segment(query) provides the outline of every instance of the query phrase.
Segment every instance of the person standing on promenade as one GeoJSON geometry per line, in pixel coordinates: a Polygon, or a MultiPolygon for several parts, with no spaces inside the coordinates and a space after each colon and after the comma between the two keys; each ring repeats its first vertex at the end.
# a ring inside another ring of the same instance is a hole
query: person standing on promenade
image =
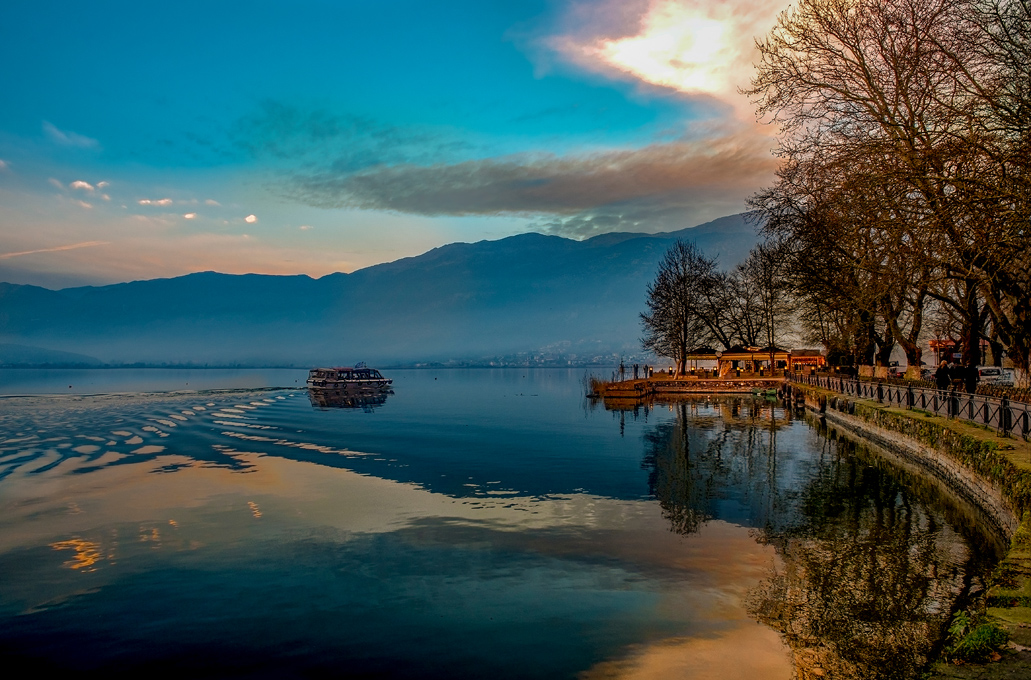
{"type": "Polygon", "coordinates": [[[956,362],[950,362],[948,365],[949,374],[952,385],[955,389],[962,389],[964,381],[964,369],[962,365],[956,362]]]}
{"type": "Polygon", "coordinates": [[[949,368],[946,362],[943,359],[934,375],[934,379],[937,387],[940,390],[945,390],[949,388],[951,380],[949,368]]]}
{"type": "Polygon", "coordinates": [[[969,363],[965,366],[964,375],[965,391],[971,394],[976,393],[977,384],[979,381],[979,373],[977,368],[973,363],[969,363]]]}

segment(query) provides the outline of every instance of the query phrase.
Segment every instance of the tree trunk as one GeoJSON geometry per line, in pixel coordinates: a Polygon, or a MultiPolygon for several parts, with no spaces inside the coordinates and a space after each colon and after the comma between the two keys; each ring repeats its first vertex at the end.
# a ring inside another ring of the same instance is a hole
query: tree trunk
{"type": "Polygon", "coordinates": [[[963,354],[963,361],[964,365],[978,366],[981,362],[980,342],[982,327],[982,316],[979,301],[977,282],[971,279],[966,279],[963,302],[965,309],[961,342],[961,350],[963,354]]]}
{"type": "Polygon", "coordinates": [[[859,316],[860,324],[855,333],[855,346],[856,364],[869,366],[873,365],[876,348],[876,336],[873,315],[866,311],[860,311],[859,316]]]}
{"type": "Polygon", "coordinates": [[[878,344],[878,348],[876,354],[876,366],[888,366],[890,363],[890,359],[894,346],[894,342],[886,341],[878,344]]]}

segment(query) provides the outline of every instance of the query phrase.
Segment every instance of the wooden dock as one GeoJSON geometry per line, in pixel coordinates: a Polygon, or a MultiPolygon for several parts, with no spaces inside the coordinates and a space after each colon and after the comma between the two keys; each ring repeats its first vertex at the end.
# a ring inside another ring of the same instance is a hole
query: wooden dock
{"type": "Polygon", "coordinates": [[[711,378],[702,378],[691,376],[679,378],[660,377],[656,376],[648,379],[635,379],[606,383],[598,386],[597,393],[589,396],[605,399],[643,399],[656,396],[727,394],[745,394],[759,391],[766,392],[770,390],[781,391],[786,382],[783,376],[754,376],[711,378]]]}

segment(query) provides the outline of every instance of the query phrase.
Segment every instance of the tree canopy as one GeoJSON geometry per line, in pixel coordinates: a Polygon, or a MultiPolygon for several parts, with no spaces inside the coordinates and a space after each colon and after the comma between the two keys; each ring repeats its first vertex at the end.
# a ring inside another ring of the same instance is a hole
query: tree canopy
{"type": "Polygon", "coordinates": [[[806,328],[832,349],[870,364],[874,349],[902,345],[912,365],[920,362],[919,340],[928,306],[957,321],[968,359],[977,362],[981,337],[1003,345],[1016,365],[1026,370],[1031,349],[1031,264],[1025,254],[1031,244],[1031,98],[1031,0],[802,0],[780,15],[776,27],[757,44],[761,58],[749,91],[760,117],[779,126],[778,153],[782,160],[777,183],[750,200],[768,235],[785,244],[792,284],[806,328]]]}

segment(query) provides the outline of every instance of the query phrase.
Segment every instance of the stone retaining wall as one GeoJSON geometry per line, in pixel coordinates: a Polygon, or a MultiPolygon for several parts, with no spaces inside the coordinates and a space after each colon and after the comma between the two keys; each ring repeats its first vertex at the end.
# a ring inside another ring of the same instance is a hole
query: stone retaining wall
{"type": "Polygon", "coordinates": [[[829,423],[889,453],[894,457],[932,477],[979,509],[998,533],[1009,541],[1017,531],[1024,513],[1031,508],[1031,473],[1017,469],[993,443],[958,433],[940,424],[936,418],[929,418],[918,412],[900,413],[817,388],[796,384],[791,387],[808,409],[822,414],[829,423]]]}
{"type": "Polygon", "coordinates": [[[1019,519],[1000,486],[974,473],[949,455],[921,442],[904,436],[900,438],[899,433],[838,410],[829,404],[824,414],[827,422],[854,435],[864,443],[873,445],[892,462],[906,470],[934,478],[945,490],[959,496],[978,509],[996,535],[1011,540],[1020,523],[1019,519]]]}

